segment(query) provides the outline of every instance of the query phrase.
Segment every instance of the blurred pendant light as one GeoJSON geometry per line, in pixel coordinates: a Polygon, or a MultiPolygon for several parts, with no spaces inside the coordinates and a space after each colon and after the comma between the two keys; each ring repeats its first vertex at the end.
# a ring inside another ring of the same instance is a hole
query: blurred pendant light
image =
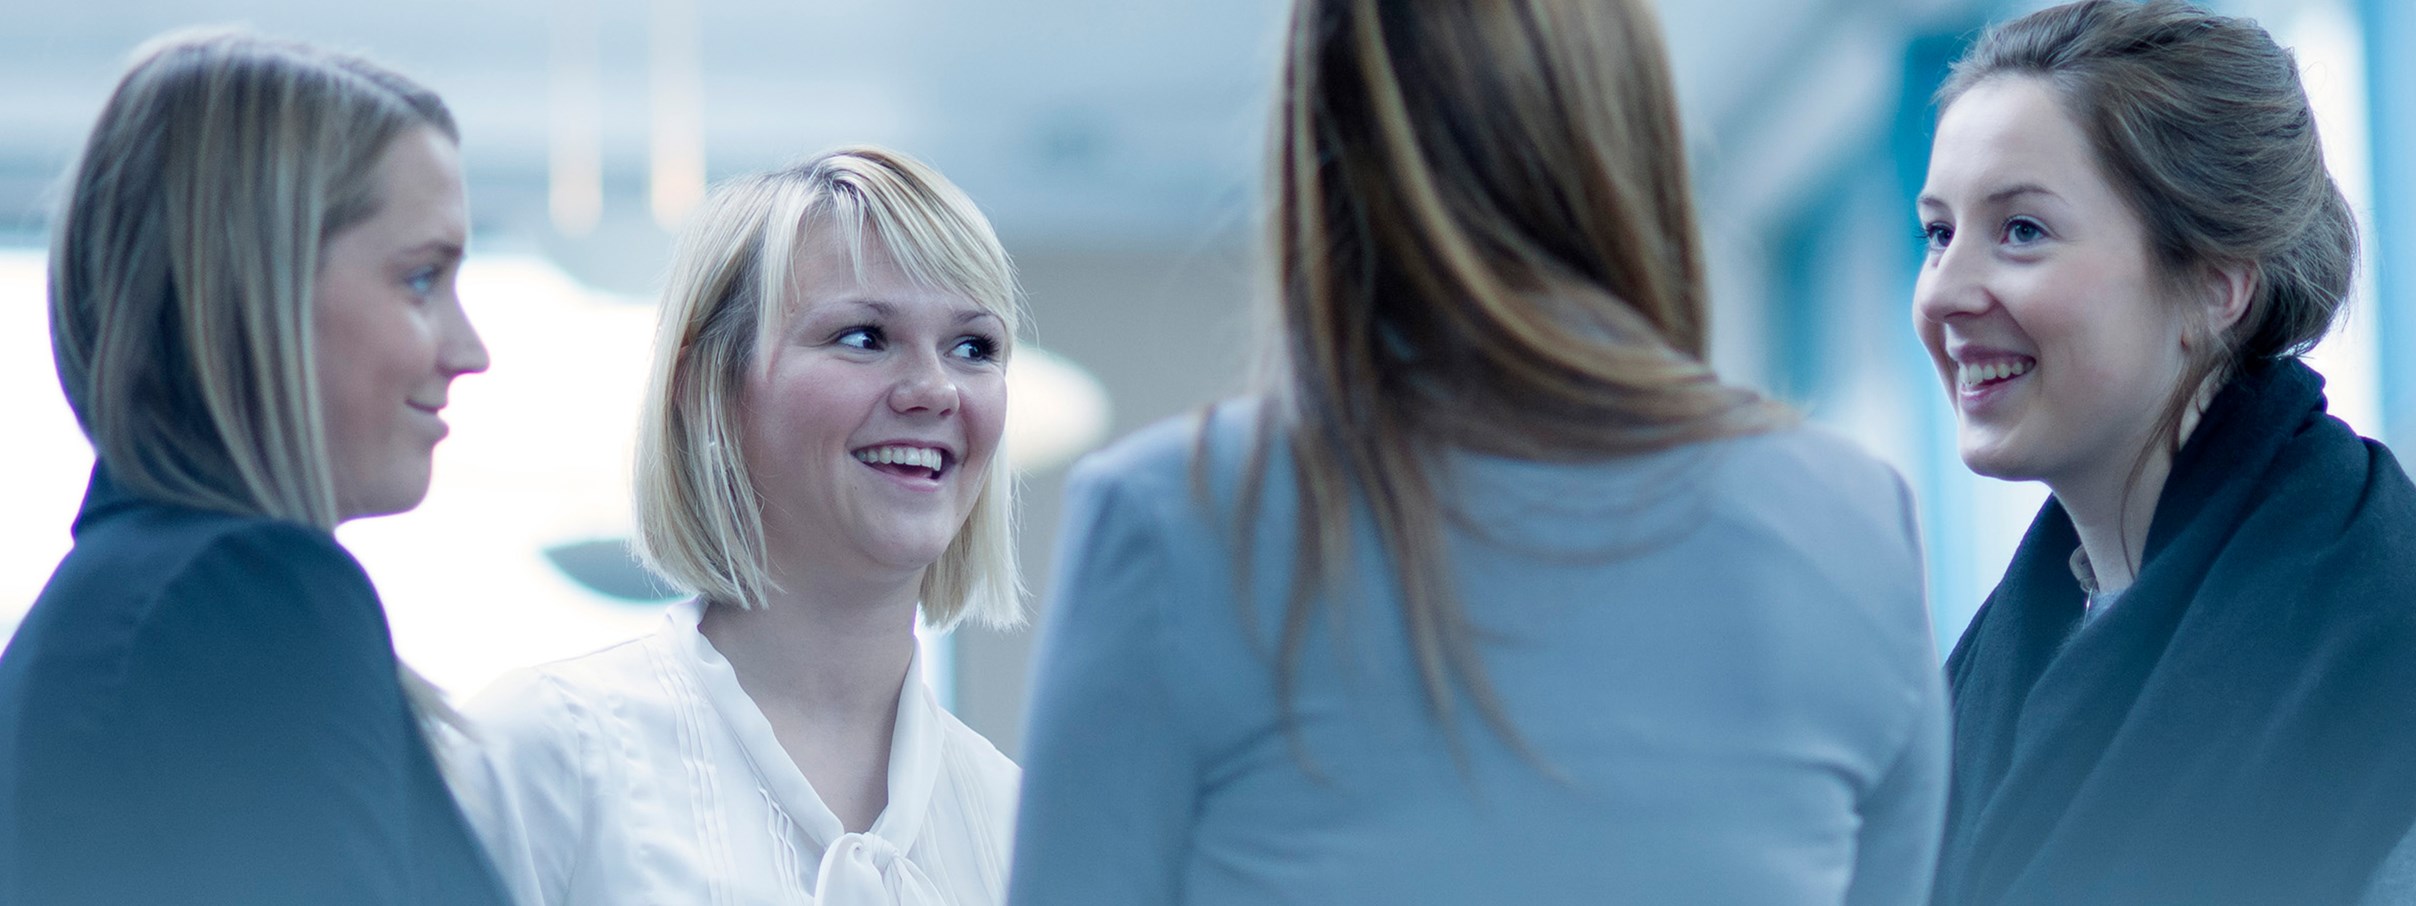
{"type": "Polygon", "coordinates": [[[548,199],[550,218],[555,229],[565,236],[582,237],[596,228],[602,214],[603,188],[601,137],[601,73],[597,0],[556,0],[551,4],[548,199]]]}
{"type": "Polygon", "coordinates": [[[652,20],[650,32],[650,107],[651,111],[649,191],[652,214],[664,229],[676,229],[704,195],[706,178],[698,22],[696,0],[652,0],[652,20]]]}

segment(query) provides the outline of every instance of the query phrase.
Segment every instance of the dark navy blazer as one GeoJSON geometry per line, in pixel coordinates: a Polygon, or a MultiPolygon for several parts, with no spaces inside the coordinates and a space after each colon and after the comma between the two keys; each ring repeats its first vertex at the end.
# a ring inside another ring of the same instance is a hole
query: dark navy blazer
{"type": "Polygon", "coordinates": [[[424,903],[503,903],[491,871],[452,798],[402,690],[384,611],[366,574],[328,532],[295,523],[156,503],[125,494],[96,469],[67,554],[0,658],[0,903],[424,903]]]}

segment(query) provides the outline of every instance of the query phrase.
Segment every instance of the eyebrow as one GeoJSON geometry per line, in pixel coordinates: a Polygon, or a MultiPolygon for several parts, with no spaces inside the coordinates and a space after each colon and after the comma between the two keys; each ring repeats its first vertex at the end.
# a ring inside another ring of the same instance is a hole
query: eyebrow
{"type": "Polygon", "coordinates": [[[2000,203],[2028,195],[2043,195],[2060,199],[2058,194],[2046,187],[2031,183],[2023,183],[2001,189],[1990,194],[1986,200],[1992,203],[2000,203]]]}
{"type": "MultiPolygon", "coordinates": [[[[2021,183],[1999,189],[1989,194],[1984,200],[1991,205],[2002,204],[2017,198],[2029,195],[2041,195],[2060,199],[2060,195],[2050,189],[2035,183],[2021,183]]],[[[1944,208],[1949,207],[1943,200],[1934,195],[1925,193],[1916,198],[1916,207],[1933,207],[1944,208]]]]}
{"type": "Polygon", "coordinates": [[[454,259],[464,258],[465,250],[462,243],[445,239],[427,241],[404,250],[401,255],[407,257],[411,257],[431,252],[442,254],[454,259]]]}

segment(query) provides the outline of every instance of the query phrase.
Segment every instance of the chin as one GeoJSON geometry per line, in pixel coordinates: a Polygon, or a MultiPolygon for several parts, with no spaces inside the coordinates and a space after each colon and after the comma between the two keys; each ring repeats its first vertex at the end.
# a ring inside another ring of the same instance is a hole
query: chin
{"type": "Polygon", "coordinates": [[[366,488],[350,489],[339,488],[338,507],[340,521],[398,514],[415,509],[423,502],[429,489],[429,481],[423,476],[417,481],[393,481],[366,488]]]}
{"type": "Polygon", "coordinates": [[[905,569],[923,569],[936,562],[944,553],[953,536],[935,536],[929,533],[893,529],[887,532],[859,534],[855,537],[858,548],[874,562],[890,568],[905,569]]]}
{"type": "Polygon", "coordinates": [[[2016,455],[2000,446],[1982,443],[1966,442],[1961,449],[1961,459],[1970,471],[1980,476],[2009,481],[2031,480],[2036,477],[2016,455]]]}

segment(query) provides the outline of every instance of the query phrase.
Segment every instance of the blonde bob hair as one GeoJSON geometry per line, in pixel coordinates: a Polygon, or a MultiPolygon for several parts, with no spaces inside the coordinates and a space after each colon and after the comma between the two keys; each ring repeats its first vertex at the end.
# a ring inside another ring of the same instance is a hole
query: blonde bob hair
{"type": "Polygon", "coordinates": [[[331,236],[374,215],[382,201],[374,168],[391,141],[410,128],[429,127],[458,142],[454,120],[435,93],[367,60],[235,31],[171,33],[144,46],[108,100],[68,181],[65,208],[54,232],[48,300],[55,362],[65,397],[114,483],[141,497],[206,509],[260,515],[331,529],[339,520],[319,390],[311,295],[323,245],[331,236]]]}
{"type": "MultiPolygon", "coordinates": [[[[877,242],[910,280],[966,297],[1004,321],[1009,344],[1023,323],[1010,261],[986,218],[965,194],[934,169],[908,156],[876,146],[834,149],[788,168],[733,179],[718,187],[682,233],[666,288],[636,458],[636,510],[641,553],[663,575],[712,602],[752,607],[773,587],[762,524],[762,502],[744,463],[740,422],[744,382],[763,338],[776,331],[785,313],[799,248],[815,231],[832,230],[855,268],[863,268],[865,243],[877,242]]],[[[923,622],[942,629],[964,619],[1002,628],[1022,622],[1022,590],[1013,545],[1013,474],[1003,454],[993,456],[981,490],[964,526],[920,581],[923,622]]]]}

